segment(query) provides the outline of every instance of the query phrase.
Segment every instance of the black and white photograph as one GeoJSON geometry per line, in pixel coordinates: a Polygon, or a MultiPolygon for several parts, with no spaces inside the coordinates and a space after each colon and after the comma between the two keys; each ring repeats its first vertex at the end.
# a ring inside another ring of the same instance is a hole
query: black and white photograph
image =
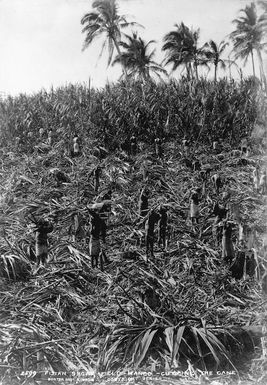
{"type": "Polygon", "coordinates": [[[267,385],[267,19],[267,0],[0,0],[0,385],[114,385],[267,385]]]}

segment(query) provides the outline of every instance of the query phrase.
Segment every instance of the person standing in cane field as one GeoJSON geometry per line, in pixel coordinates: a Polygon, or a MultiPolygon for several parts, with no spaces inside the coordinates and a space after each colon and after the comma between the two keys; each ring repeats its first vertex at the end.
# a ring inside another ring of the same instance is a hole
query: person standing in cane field
{"type": "Polygon", "coordinates": [[[100,184],[100,179],[101,171],[101,167],[98,165],[95,169],[93,175],[94,173],[94,189],[97,194],[100,184]]]}
{"type": "Polygon", "coordinates": [[[240,145],[241,155],[241,156],[243,155],[247,155],[248,147],[248,140],[246,137],[242,138],[240,145]]]}
{"type": "Polygon", "coordinates": [[[190,198],[190,215],[192,226],[194,223],[198,224],[199,220],[199,196],[198,192],[194,191],[193,191],[190,198]]]}
{"type": "Polygon", "coordinates": [[[218,140],[214,140],[212,144],[213,151],[216,153],[219,151],[219,144],[218,140]]]}
{"type": "Polygon", "coordinates": [[[219,174],[217,173],[213,175],[212,174],[211,180],[214,186],[216,194],[219,194],[220,188],[222,188],[223,184],[222,180],[219,174]]]}
{"type": "Polygon", "coordinates": [[[259,184],[260,180],[259,167],[255,167],[255,168],[252,173],[253,184],[256,191],[257,193],[259,190],[259,184]]]}
{"type": "Polygon", "coordinates": [[[49,130],[48,135],[47,142],[49,146],[52,146],[52,140],[53,142],[52,134],[53,136],[52,130],[49,130]]]}
{"type": "Polygon", "coordinates": [[[143,188],[141,192],[138,205],[139,211],[140,218],[141,217],[143,218],[147,215],[148,211],[148,193],[146,189],[147,188],[143,188]]]}
{"type": "Polygon", "coordinates": [[[234,258],[234,249],[232,239],[232,223],[228,222],[225,222],[223,226],[222,235],[223,233],[222,240],[222,256],[223,260],[227,263],[232,263],[234,258]]]}
{"type": "Polygon", "coordinates": [[[43,136],[45,131],[44,128],[41,127],[39,130],[39,135],[42,140],[42,138],[43,136]]]}
{"type": "Polygon", "coordinates": [[[91,215],[90,232],[89,250],[91,261],[92,268],[98,267],[99,264],[102,271],[104,262],[108,263],[108,261],[104,250],[101,250],[100,237],[101,237],[104,244],[106,240],[106,226],[105,222],[96,211],[88,208],[89,214],[91,215]]]}
{"type": "Polygon", "coordinates": [[[133,134],[130,139],[130,143],[131,155],[134,156],[136,155],[137,151],[137,140],[135,136],[133,134]]]}
{"type": "Polygon", "coordinates": [[[161,244],[163,245],[163,249],[165,250],[167,245],[166,240],[167,226],[168,220],[167,207],[165,207],[162,205],[159,210],[160,217],[159,221],[158,238],[158,245],[160,248],[161,244]]]}
{"type": "Polygon", "coordinates": [[[153,259],[154,257],[154,233],[155,225],[158,221],[160,219],[160,215],[153,210],[152,210],[148,216],[148,218],[145,224],[146,240],[146,254],[148,258],[149,252],[151,256],[153,259]]]}
{"type": "Polygon", "coordinates": [[[162,158],[163,152],[162,145],[162,141],[161,139],[157,137],[154,141],[155,143],[155,151],[156,155],[158,158],[162,158]]]}
{"type": "Polygon", "coordinates": [[[48,254],[48,234],[52,232],[53,230],[53,226],[50,222],[43,219],[40,219],[36,224],[36,236],[35,247],[37,263],[38,267],[41,264],[45,264],[48,254]]]}
{"type": "Polygon", "coordinates": [[[143,176],[143,181],[146,182],[147,182],[149,174],[149,162],[146,160],[145,160],[142,165],[141,167],[141,171],[143,176]]]}
{"type": "Polygon", "coordinates": [[[182,145],[184,152],[185,156],[187,156],[189,152],[189,141],[186,137],[185,135],[182,141],[182,145]]]}
{"type": "Polygon", "coordinates": [[[73,156],[76,157],[80,155],[80,149],[79,140],[78,136],[75,136],[73,140],[73,156]]]}

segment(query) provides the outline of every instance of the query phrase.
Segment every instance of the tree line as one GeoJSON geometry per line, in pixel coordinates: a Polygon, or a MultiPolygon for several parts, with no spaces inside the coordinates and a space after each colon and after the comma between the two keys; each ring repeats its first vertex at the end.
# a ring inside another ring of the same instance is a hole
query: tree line
{"type": "Polygon", "coordinates": [[[94,139],[109,149],[115,149],[124,141],[128,141],[132,134],[138,136],[139,140],[150,145],[156,137],[180,141],[185,135],[195,141],[210,144],[215,140],[220,139],[232,145],[237,145],[241,137],[252,132],[256,125],[263,127],[267,116],[267,108],[264,96],[264,92],[254,77],[245,79],[241,82],[221,80],[216,82],[203,79],[189,81],[184,77],[178,81],[158,82],[148,81],[144,83],[140,81],[130,82],[121,81],[113,84],[107,84],[105,88],[97,90],[80,85],[71,85],[47,92],[43,91],[31,96],[21,95],[15,98],[9,97],[0,103],[0,134],[1,146],[9,148],[13,151],[32,152],[41,140],[37,132],[42,128],[45,138],[51,130],[56,141],[64,140],[66,144],[72,142],[72,138],[77,135],[85,140],[94,139]]]}
{"type": "Polygon", "coordinates": [[[83,27],[82,31],[85,35],[83,49],[87,49],[95,39],[102,35],[106,36],[101,50],[108,46],[108,65],[119,63],[122,67],[125,79],[140,79],[144,82],[153,76],[161,77],[168,74],[164,66],[171,65],[174,72],[179,66],[185,70],[188,79],[199,78],[198,70],[201,65],[207,67],[214,66],[214,80],[216,81],[219,67],[225,68],[234,65],[238,67],[235,60],[242,59],[245,63],[251,58],[253,73],[255,77],[255,53],[258,58],[260,78],[266,88],[266,79],[263,66],[262,53],[266,47],[267,6],[265,0],[259,0],[258,4],[262,11],[260,16],[254,2],[240,10],[240,16],[232,21],[235,27],[227,38],[233,45],[233,59],[222,58],[225,50],[229,43],[224,40],[217,44],[213,39],[201,46],[199,45],[200,30],[190,28],[183,23],[175,24],[175,28],[164,36],[162,49],[165,53],[165,60],[159,64],[155,60],[155,49],[150,50],[151,45],[155,43],[154,39],[146,43],[135,31],[131,35],[123,34],[122,30],[131,26],[139,26],[134,22],[128,22],[126,16],[119,14],[117,0],[95,0],[92,5],[93,10],[82,17],[81,22],[83,27]],[[114,50],[118,53],[114,59],[114,50]]]}

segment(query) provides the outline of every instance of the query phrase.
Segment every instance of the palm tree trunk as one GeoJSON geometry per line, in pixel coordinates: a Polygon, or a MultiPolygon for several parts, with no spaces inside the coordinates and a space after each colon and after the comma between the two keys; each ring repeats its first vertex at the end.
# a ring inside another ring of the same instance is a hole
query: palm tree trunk
{"type": "Polygon", "coordinates": [[[243,81],[243,72],[241,68],[239,66],[239,71],[241,84],[243,81]]]}
{"type": "Polygon", "coordinates": [[[191,63],[186,63],[186,67],[187,71],[188,80],[191,80],[192,76],[192,74],[191,63]]]}
{"type": "Polygon", "coordinates": [[[144,80],[147,81],[150,79],[149,68],[145,68],[144,71],[144,80]]]}
{"type": "Polygon", "coordinates": [[[197,81],[198,79],[198,68],[196,67],[198,67],[196,62],[195,64],[194,62],[195,72],[197,81]]]}
{"type": "Polygon", "coordinates": [[[254,61],[253,50],[251,50],[251,57],[252,61],[253,73],[254,78],[255,76],[255,66],[254,61]]]}
{"type": "MultiPolygon", "coordinates": [[[[113,37],[112,39],[116,48],[118,54],[121,58],[121,51],[118,43],[116,39],[116,38],[113,37]]],[[[126,68],[124,64],[122,64],[123,70],[123,71],[125,75],[126,81],[128,78],[128,73],[126,68]]]]}
{"type": "Polygon", "coordinates": [[[228,63],[229,77],[230,81],[232,78],[231,65],[230,61],[230,57],[228,54],[228,59],[227,63],[228,63]]]}
{"type": "Polygon", "coordinates": [[[187,77],[189,81],[191,79],[190,64],[188,66],[188,63],[185,63],[185,67],[187,72],[187,77]]]}
{"type": "Polygon", "coordinates": [[[217,65],[215,64],[214,78],[214,81],[217,82],[217,65]]]}
{"type": "Polygon", "coordinates": [[[260,69],[261,80],[263,83],[265,89],[267,92],[267,85],[266,78],[264,70],[262,56],[260,50],[257,50],[258,57],[259,61],[260,69]]]}

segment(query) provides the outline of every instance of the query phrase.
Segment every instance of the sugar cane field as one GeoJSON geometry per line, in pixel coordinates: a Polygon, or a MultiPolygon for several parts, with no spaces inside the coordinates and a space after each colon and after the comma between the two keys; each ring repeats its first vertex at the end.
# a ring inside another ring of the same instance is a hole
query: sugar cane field
{"type": "Polygon", "coordinates": [[[66,383],[204,384],[263,384],[267,383],[266,332],[267,259],[266,226],[266,133],[267,111],[265,91],[253,77],[239,81],[178,80],[167,83],[121,81],[99,90],[79,85],[71,85],[26,96],[9,97],[0,102],[1,151],[0,218],[0,378],[3,384],[56,384],[60,381],[66,383]]]}

